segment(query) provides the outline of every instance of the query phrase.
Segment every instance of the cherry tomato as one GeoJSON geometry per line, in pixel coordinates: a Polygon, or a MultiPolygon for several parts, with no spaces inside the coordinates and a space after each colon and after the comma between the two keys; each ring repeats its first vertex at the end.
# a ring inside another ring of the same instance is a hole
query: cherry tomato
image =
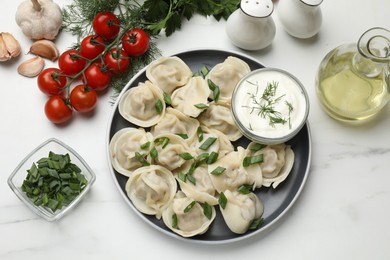
{"type": "Polygon", "coordinates": [[[95,35],[89,35],[84,38],[81,42],[80,47],[80,55],[88,59],[93,59],[95,58],[104,51],[105,47],[105,43],[102,37],[95,35]]]}
{"type": "Polygon", "coordinates": [[[107,88],[109,84],[111,79],[111,75],[107,68],[104,67],[101,63],[97,62],[93,63],[91,66],[87,68],[82,79],[83,83],[88,85],[86,86],[97,91],[101,91],[107,88]]]}
{"type": "Polygon", "coordinates": [[[84,58],[80,57],[78,51],[74,49],[71,49],[66,51],[59,56],[58,63],[60,69],[64,74],[72,76],[82,71],[86,64],[86,60],[84,58]]]}
{"type": "Polygon", "coordinates": [[[104,63],[106,66],[110,71],[111,72],[115,74],[119,74],[125,72],[128,68],[130,64],[130,59],[126,52],[123,49],[117,50],[117,48],[113,48],[104,55],[104,63]]]}
{"type": "Polygon", "coordinates": [[[104,11],[96,14],[92,22],[92,26],[96,34],[99,35],[108,40],[110,40],[117,36],[119,32],[120,28],[120,22],[116,15],[110,12],[104,11]]]}
{"type": "Polygon", "coordinates": [[[89,112],[93,110],[96,106],[97,102],[97,94],[95,90],[91,89],[86,89],[84,85],[80,84],[73,88],[73,89],[70,94],[70,102],[72,106],[76,111],[81,112],[89,112]]]}
{"type": "Polygon", "coordinates": [[[135,28],[126,32],[122,39],[122,44],[123,48],[127,53],[129,56],[133,56],[137,57],[142,55],[148,50],[150,42],[148,34],[143,30],[139,28],[135,28]]]}
{"type": "Polygon", "coordinates": [[[67,77],[63,76],[61,71],[57,68],[46,68],[38,75],[37,82],[39,89],[45,94],[50,96],[51,95],[55,95],[63,93],[64,89],[65,86],[67,82],[67,77]]]}
{"type": "Polygon", "coordinates": [[[73,111],[72,110],[66,103],[64,97],[60,95],[52,95],[47,101],[44,108],[45,113],[47,118],[52,122],[56,124],[61,124],[66,122],[71,119],[73,111]]]}

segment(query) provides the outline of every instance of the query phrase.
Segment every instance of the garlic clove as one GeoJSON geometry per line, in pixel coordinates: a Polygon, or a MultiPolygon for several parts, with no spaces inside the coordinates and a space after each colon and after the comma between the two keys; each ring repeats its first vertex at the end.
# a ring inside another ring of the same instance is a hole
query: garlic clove
{"type": "Polygon", "coordinates": [[[11,34],[7,32],[2,32],[1,35],[5,44],[7,50],[11,57],[16,57],[20,55],[21,51],[21,47],[19,43],[12,34],[11,34]]]}
{"type": "Polygon", "coordinates": [[[53,61],[57,60],[59,56],[59,52],[56,46],[52,41],[43,39],[44,40],[39,40],[34,42],[31,46],[30,49],[30,53],[40,56],[44,58],[51,59],[49,60],[53,61]]]}
{"type": "Polygon", "coordinates": [[[36,57],[29,59],[23,62],[19,65],[17,70],[19,74],[28,77],[34,77],[36,76],[43,70],[45,62],[40,56],[36,56],[36,57]]]}
{"type": "Polygon", "coordinates": [[[11,57],[11,56],[8,51],[6,47],[5,43],[3,39],[2,34],[0,34],[0,61],[3,62],[1,61],[6,61],[10,59],[11,57]]]}

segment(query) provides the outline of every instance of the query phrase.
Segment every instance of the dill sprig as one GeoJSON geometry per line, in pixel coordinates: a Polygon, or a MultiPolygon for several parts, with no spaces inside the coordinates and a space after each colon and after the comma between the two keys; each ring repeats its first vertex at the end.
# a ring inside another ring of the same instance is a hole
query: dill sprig
{"type": "MultiPolygon", "coordinates": [[[[262,118],[267,119],[270,126],[275,127],[276,124],[283,124],[289,123],[289,127],[291,130],[291,121],[290,117],[293,110],[293,106],[290,102],[286,101],[284,102],[288,108],[289,113],[287,118],[283,117],[282,113],[274,108],[276,104],[278,104],[285,95],[276,96],[276,92],[278,87],[278,82],[267,83],[266,87],[261,95],[259,95],[259,88],[258,83],[247,81],[250,85],[255,85],[256,87],[255,93],[246,93],[249,95],[253,105],[242,107],[250,108],[250,114],[256,112],[258,116],[262,118]]],[[[252,127],[250,124],[250,130],[252,127]]]]}

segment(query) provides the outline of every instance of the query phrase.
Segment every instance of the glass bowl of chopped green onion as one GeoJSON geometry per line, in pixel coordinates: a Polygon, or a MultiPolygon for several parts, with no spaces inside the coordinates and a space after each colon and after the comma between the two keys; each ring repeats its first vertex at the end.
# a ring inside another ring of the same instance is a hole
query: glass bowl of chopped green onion
{"type": "Polygon", "coordinates": [[[54,138],[51,138],[42,143],[24,158],[12,173],[8,179],[8,183],[10,187],[20,200],[25,203],[28,207],[38,215],[49,221],[54,221],[59,219],[71,211],[82,199],[90,189],[96,178],[96,176],[92,170],[80,155],[70,147],[64,143],[54,138]]]}

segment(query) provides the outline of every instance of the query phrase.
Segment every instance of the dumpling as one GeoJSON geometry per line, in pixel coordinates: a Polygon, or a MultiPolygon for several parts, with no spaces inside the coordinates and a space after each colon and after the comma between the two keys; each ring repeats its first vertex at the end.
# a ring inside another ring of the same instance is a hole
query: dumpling
{"type": "Polygon", "coordinates": [[[113,168],[118,172],[126,176],[130,176],[133,171],[139,167],[143,166],[141,162],[136,158],[136,152],[139,152],[141,154],[148,154],[150,150],[146,147],[144,148],[141,146],[151,141],[152,141],[153,137],[151,133],[147,132],[141,128],[137,128],[127,127],[129,128],[124,128],[115,133],[111,140],[110,139],[109,149],[111,161],[113,168]]]}
{"type": "Polygon", "coordinates": [[[261,169],[259,163],[254,164],[244,167],[243,162],[246,153],[244,148],[239,146],[236,151],[231,152],[219,159],[214,163],[209,165],[208,170],[210,174],[211,179],[215,188],[218,192],[222,192],[226,190],[236,190],[243,185],[248,185],[253,186],[253,188],[262,186],[262,180],[261,169]],[[219,171],[217,169],[224,170],[217,174],[215,173],[219,171]]]}
{"type": "Polygon", "coordinates": [[[181,154],[188,153],[192,154],[190,148],[183,138],[179,136],[174,134],[167,133],[161,135],[155,136],[154,141],[153,139],[150,155],[152,157],[151,161],[155,164],[157,164],[165,167],[171,171],[173,171],[183,166],[187,161],[180,156],[181,154]]]}
{"type": "Polygon", "coordinates": [[[216,197],[216,191],[208,173],[208,168],[206,164],[203,164],[195,169],[191,175],[193,179],[191,180],[185,175],[181,179],[179,175],[175,175],[178,180],[181,190],[187,195],[185,196],[192,198],[197,201],[203,203],[207,202],[210,205],[215,205],[219,203],[216,197]]]}
{"type": "Polygon", "coordinates": [[[203,206],[198,202],[191,198],[185,196],[184,192],[178,191],[169,207],[164,211],[162,217],[164,222],[166,226],[174,232],[184,237],[191,237],[196,235],[203,234],[209,229],[209,227],[215,218],[216,214],[215,208],[210,206],[209,211],[210,215],[205,214],[203,206]]]}
{"type": "Polygon", "coordinates": [[[231,231],[238,234],[242,234],[246,232],[249,228],[253,221],[260,219],[263,214],[264,210],[264,206],[261,200],[254,193],[242,194],[237,191],[227,190],[223,193],[226,198],[226,203],[224,209],[220,204],[220,210],[225,221],[225,222],[231,231]]]}
{"type": "Polygon", "coordinates": [[[212,69],[208,75],[208,77],[213,83],[219,87],[220,91],[220,97],[219,95],[220,100],[230,100],[234,89],[236,85],[241,79],[245,75],[251,71],[249,65],[241,59],[231,56],[230,56],[224,60],[224,62],[218,64],[212,69]]]}
{"type": "Polygon", "coordinates": [[[218,157],[222,157],[228,153],[234,150],[234,147],[226,135],[217,130],[208,129],[207,127],[202,127],[202,138],[200,141],[199,137],[195,139],[191,145],[195,151],[197,155],[199,155],[203,153],[209,153],[214,152],[218,153],[218,157]],[[209,138],[214,139],[216,140],[206,149],[201,149],[201,147],[209,138]]]}
{"type": "Polygon", "coordinates": [[[295,156],[294,152],[288,144],[285,148],[285,160],[283,165],[277,175],[272,177],[264,176],[263,177],[263,185],[267,187],[271,186],[271,184],[273,188],[275,188],[287,178],[291,171],[294,164],[295,156]]]}
{"type": "Polygon", "coordinates": [[[163,96],[163,92],[157,87],[149,81],[143,83],[142,82],[137,86],[131,88],[125,92],[119,103],[118,109],[120,114],[128,121],[138,126],[145,127],[149,127],[159,122],[164,116],[166,107],[163,96]]]}
{"type": "Polygon", "coordinates": [[[175,90],[171,97],[172,103],[172,107],[180,111],[184,114],[188,116],[196,118],[202,112],[204,108],[195,106],[207,106],[208,102],[208,98],[210,94],[210,90],[206,81],[203,77],[199,76],[195,76],[190,79],[188,83],[184,86],[175,90]]]}
{"type": "Polygon", "coordinates": [[[177,190],[177,183],[174,177],[170,171],[162,166],[154,165],[142,167],[134,171],[128,180],[125,187],[128,196],[136,208],[141,212],[148,215],[155,215],[160,220],[163,210],[167,208],[171,202],[177,190]]]}
{"type": "Polygon", "coordinates": [[[179,57],[173,56],[175,57],[162,57],[155,60],[148,65],[146,69],[146,75],[149,80],[169,95],[177,88],[185,85],[189,80],[192,76],[192,72],[188,66],[179,57]]]}
{"type": "Polygon", "coordinates": [[[290,172],[294,163],[294,153],[290,146],[283,143],[274,145],[265,145],[260,149],[252,149],[256,146],[260,145],[253,142],[248,145],[247,152],[250,156],[263,154],[263,161],[260,165],[263,177],[263,186],[268,187],[272,185],[275,188],[283,181],[286,179],[290,172]]]}
{"type": "Polygon", "coordinates": [[[226,135],[230,141],[235,141],[239,139],[243,135],[236,125],[233,118],[229,104],[221,102],[216,103],[211,101],[208,108],[198,117],[199,122],[203,125],[210,129],[214,129],[219,131],[226,135]]]}
{"type": "Polygon", "coordinates": [[[151,128],[151,133],[155,136],[167,133],[170,133],[182,136],[186,136],[185,140],[188,144],[192,142],[196,136],[198,128],[200,124],[198,120],[187,116],[175,109],[167,106],[166,112],[162,120],[157,124],[151,128]]]}

